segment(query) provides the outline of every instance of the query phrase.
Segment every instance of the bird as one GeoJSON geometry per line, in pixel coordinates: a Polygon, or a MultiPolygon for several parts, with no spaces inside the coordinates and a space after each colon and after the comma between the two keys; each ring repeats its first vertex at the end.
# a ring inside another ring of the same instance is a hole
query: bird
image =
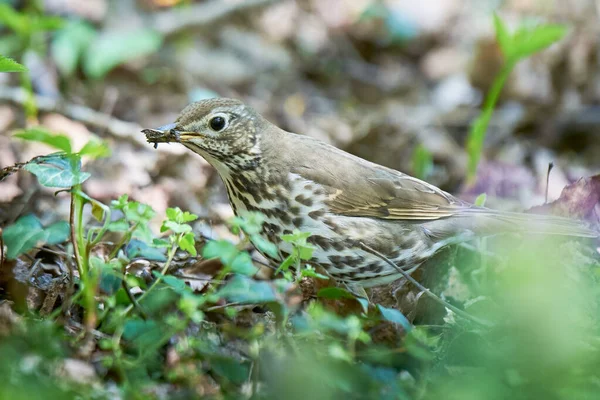
{"type": "Polygon", "coordinates": [[[561,217],[498,211],[468,203],[424,181],[398,171],[365,160],[312,137],[288,132],[271,123],[251,107],[236,99],[214,98],[192,103],[183,109],[175,121],[159,128],[142,130],[149,143],[177,142],[204,158],[219,174],[225,185],[231,206],[237,217],[249,212],[258,212],[265,215],[261,235],[278,247],[278,257],[262,253],[274,263],[281,263],[293,250],[292,245],[280,237],[296,231],[311,233],[306,241],[314,247],[313,256],[309,263],[320,266],[334,280],[362,293],[364,289],[393,282],[411,273],[442,248],[478,237],[504,232],[515,233],[535,233],[581,237],[597,237],[598,233],[577,221],[561,217]]]}

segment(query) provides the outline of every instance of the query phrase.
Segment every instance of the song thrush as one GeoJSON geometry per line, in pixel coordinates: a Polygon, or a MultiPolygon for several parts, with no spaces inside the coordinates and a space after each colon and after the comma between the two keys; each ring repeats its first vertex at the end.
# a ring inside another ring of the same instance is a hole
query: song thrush
{"type": "Polygon", "coordinates": [[[216,169],[226,186],[231,205],[236,215],[248,211],[258,211],[265,215],[264,236],[279,247],[281,257],[273,261],[279,262],[291,252],[291,245],[281,240],[279,235],[291,233],[295,229],[312,233],[308,240],[316,247],[312,262],[321,266],[335,279],[355,287],[369,287],[393,281],[401,277],[400,271],[380,256],[383,255],[405,271],[411,272],[444,246],[479,235],[507,231],[515,232],[522,231],[586,237],[596,237],[596,233],[575,221],[563,218],[496,211],[467,203],[432,185],[403,173],[369,162],[316,139],[287,132],[269,122],[250,107],[237,100],[220,98],[196,102],[185,108],[174,123],[155,129],[144,129],[149,143],[178,142],[204,158],[216,169]]]}

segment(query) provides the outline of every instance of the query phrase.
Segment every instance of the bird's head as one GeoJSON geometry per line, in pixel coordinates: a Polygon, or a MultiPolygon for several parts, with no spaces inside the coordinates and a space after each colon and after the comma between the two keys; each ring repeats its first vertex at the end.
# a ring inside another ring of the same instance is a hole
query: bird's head
{"type": "Polygon", "coordinates": [[[223,98],[216,98],[199,101],[188,105],[179,115],[175,122],[155,129],[144,129],[148,142],[157,144],[163,142],[178,142],[200,155],[217,168],[235,169],[239,168],[250,169],[255,164],[260,162],[260,140],[259,135],[266,121],[255,111],[238,100],[223,98]]]}

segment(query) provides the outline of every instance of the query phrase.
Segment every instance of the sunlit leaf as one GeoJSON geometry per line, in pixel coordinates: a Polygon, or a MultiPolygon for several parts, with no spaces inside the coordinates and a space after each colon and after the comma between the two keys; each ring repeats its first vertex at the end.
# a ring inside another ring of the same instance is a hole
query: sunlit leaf
{"type": "Polygon", "coordinates": [[[182,250],[186,251],[191,254],[189,255],[196,256],[197,252],[194,245],[195,245],[195,238],[193,233],[191,232],[187,232],[179,241],[179,246],[182,250]]]}
{"type": "Polygon", "coordinates": [[[93,159],[108,157],[111,153],[109,148],[106,143],[106,142],[93,138],[85,144],[79,152],[79,156],[87,156],[93,159]]]}
{"type": "Polygon", "coordinates": [[[155,52],[162,45],[162,36],[154,31],[146,29],[132,30],[134,31],[122,32],[111,31],[100,33],[88,47],[83,62],[83,68],[86,75],[92,78],[101,78],[114,68],[126,62],[155,52]]]}
{"type": "Polygon", "coordinates": [[[518,29],[513,36],[513,40],[512,57],[520,59],[530,56],[548,47],[563,38],[567,31],[566,27],[559,25],[539,25],[532,27],[523,27],[518,29]]]}
{"type": "Polygon", "coordinates": [[[68,154],[72,152],[71,141],[67,136],[53,133],[41,127],[35,127],[19,131],[13,136],[28,141],[38,142],[43,143],[60,150],[68,154]]]}
{"type": "Polygon", "coordinates": [[[0,55],[0,72],[22,72],[27,71],[27,68],[12,59],[11,58],[0,55]]]}
{"type": "Polygon", "coordinates": [[[487,197],[486,193],[480,193],[482,194],[478,195],[474,202],[475,205],[477,206],[484,207],[487,199],[487,197]]]}

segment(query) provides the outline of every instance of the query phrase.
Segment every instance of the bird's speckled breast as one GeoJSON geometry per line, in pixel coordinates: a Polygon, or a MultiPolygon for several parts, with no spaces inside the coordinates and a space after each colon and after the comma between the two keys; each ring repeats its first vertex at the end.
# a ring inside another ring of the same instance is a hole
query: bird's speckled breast
{"type": "Polygon", "coordinates": [[[393,281],[400,277],[400,273],[379,257],[365,250],[361,245],[361,242],[387,256],[403,269],[410,270],[416,267],[435,251],[433,244],[430,244],[420,227],[412,224],[407,225],[367,218],[342,216],[329,213],[326,203],[327,193],[323,187],[296,174],[289,174],[286,180],[265,184],[264,177],[259,177],[255,171],[246,171],[234,175],[222,174],[228,193],[231,205],[237,216],[246,211],[262,212],[266,216],[263,228],[263,237],[279,246],[280,258],[271,261],[280,262],[292,252],[292,244],[280,240],[280,235],[292,233],[294,229],[312,234],[307,241],[315,246],[312,262],[321,265],[334,279],[367,287],[393,281]]]}

